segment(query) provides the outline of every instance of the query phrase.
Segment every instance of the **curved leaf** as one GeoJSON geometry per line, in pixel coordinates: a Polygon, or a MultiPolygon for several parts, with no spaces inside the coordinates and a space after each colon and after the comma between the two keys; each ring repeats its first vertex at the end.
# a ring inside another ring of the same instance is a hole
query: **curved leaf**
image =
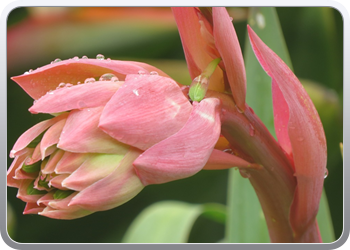
{"type": "Polygon", "coordinates": [[[191,229],[198,216],[203,215],[216,221],[221,222],[225,221],[225,215],[226,217],[224,206],[219,204],[206,204],[202,205],[196,204],[192,204],[176,201],[163,201],[151,205],[141,212],[137,218],[133,222],[128,229],[122,241],[124,243],[186,243],[190,234],[191,229]]]}

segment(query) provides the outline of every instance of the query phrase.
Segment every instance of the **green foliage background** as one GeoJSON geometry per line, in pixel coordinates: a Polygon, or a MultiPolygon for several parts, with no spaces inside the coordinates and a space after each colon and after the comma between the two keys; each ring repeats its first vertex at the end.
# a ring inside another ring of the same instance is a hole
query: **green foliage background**
{"type": "MultiPolygon", "coordinates": [[[[77,22],[73,19],[62,20],[53,24],[39,33],[25,36],[23,41],[19,41],[26,49],[16,54],[8,54],[7,113],[7,141],[8,153],[19,136],[31,126],[48,117],[44,115],[32,115],[27,110],[32,104],[32,99],[9,78],[49,63],[56,58],[64,59],[86,55],[94,58],[99,52],[113,59],[124,59],[148,62],[158,67],[181,83],[190,84],[190,78],[186,68],[180,39],[174,22],[129,21],[116,18],[115,19],[86,22],[77,22]]],[[[342,120],[343,78],[343,28],[342,17],[338,11],[330,8],[300,7],[276,8],[296,76],[301,78],[315,103],[324,125],[328,144],[328,164],[329,174],[325,181],[325,187],[329,203],[336,238],[340,237],[343,227],[343,166],[339,147],[343,134],[342,120]]],[[[84,218],[70,221],[55,220],[35,215],[22,215],[25,203],[16,198],[17,188],[7,188],[9,234],[13,240],[23,243],[87,243],[120,242],[128,227],[136,216],[148,206],[158,201],[174,200],[197,204],[214,203],[226,204],[228,170],[219,171],[202,171],[193,177],[165,184],[148,186],[142,192],[129,202],[112,210],[96,213],[84,218]]],[[[225,225],[213,222],[202,215],[195,223],[188,242],[219,242],[224,236],[225,225]]],[[[12,11],[8,18],[8,30],[14,29],[21,25],[28,23],[32,12],[29,8],[19,8],[12,11]]],[[[245,45],[247,8],[230,9],[231,13],[241,14],[244,18],[233,20],[243,51],[245,45]]],[[[77,8],[70,8],[71,13],[80,10],[77,8]]],[[[8,40],[8,45],[18,42],[8,40]]],[[[13,159],[8,159],[8,168],[13,159]]]]}

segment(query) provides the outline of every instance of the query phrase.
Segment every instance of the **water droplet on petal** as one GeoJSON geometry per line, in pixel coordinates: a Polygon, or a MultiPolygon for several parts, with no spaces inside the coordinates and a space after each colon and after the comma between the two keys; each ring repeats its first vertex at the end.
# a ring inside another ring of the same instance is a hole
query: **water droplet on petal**
{"type": "Polygon", "coordinates": [[[99,78],[99,81],[110,81],[113,79],[111,78],[115,78],[117,77],[113,74],[111,73],[107,73],[103,75],[99,78]]]}
{"type": "Polygon", "coordinates": [[[96,59],[100,60],[104,60],[105,59],[104,55],[100,54],[99,53],[96,57],[96,59]]]}
{"type": "Polygon", "coordinates": [[[255,134],[255,130],[252,124],[250,124],[249,134],[250,136],[254,136],[255,134]]]}
{"type": "Polygon", "coordinates": [[[27,71],[25,72],[23,73],[25,74],[29,74],[29,72],[27,71]]]}
{"type": "Polygon", "coordinates": [[[46,93],[49,94],[53,94],[55,93],[51,90],[50,90],[46,93]]]}
{"type": "Polygon", "coordinates": [[[245,178],[250,178],[251,176],[249,172],[245,170],[239,170],[242,177],[245,178]]]}
{"type": "Polygon", "coordinates": [[[136,96],[139,96],[138,90],[136,89],[134,89],[133,92],[136,96]]]}
{"type": "Polygon", "coordinates": [[[72,58],[74,59],[72,60],[78,61],[80,59],[78,58],[80,57],[76,56],[72,58]]]}
{"type": "Polygon", "coordinates": [[[233,150],[229,148],[228,149],[224,149],[223,152],[231,154],[234,154],[233,150]]]}
{"type": "Polygon", "coordinates": [[[151,70],[150,75],[158,75],[158,72],[154,71],[152,71],[151,70]]]}
{"type": "Polygon", "coordinates": [[[120,80],[115,76],[116,77],[112,77],[111,80],[113,82],[118,82],[120,80]]]}
{"type": "Polygon", "coordinates": [[[84,55],[83,57],[82,55],[82,59],[88,59],[88,57],[84,55]]]}
{"type": "Polygon", "coordinates": [[[81,100],[79,100],[77,104],[78,108],[81,109],[85,108],[87,106],[85,102],[81,100]]]}
{"type": "Polygon", "coordinates": [[[33,71],[33,69],[31,69],[27,72],[32,73],[33,71]]]}
{"type": "Polygon", "coordinates": [[[146,75],[146,72],[142,70],[139,70],[138,73],[140,75],[146,75]]]}
{"type": "Polygon", "coordinates": [[[233,21],[233,17],[230,17],[230,21],[232,22],[233,21]]]}
{"type": "Polygon", "coordinates": [[[327,178],[328,174],[328,170],[327,167],[324,175],[324,178],[327,178]]]}
{"type": "Polygon", "coordinates": [[[77,85],[81,85],[82,83],[81,82],[77,82],[77,85]]]}
{"type": "Polygon", "coordinates": [[[95,82],[95,79],[93,78],[88,78],[86,79],[85,79],[84,83],[87,84],[87,83],[91,83],[95,82]]]}
{"type": "Polygon", "coordinates": [[[65,87],[66,84],[63,82],[61,82],[58,86],[57,88],[61,88],[65,87]]]}
{"type": "Polygon", "coordinates": [[[57,63],[63,61],[59,58],[57,58],[51,63],[57,63]]]}
{"type": "Polygon", "coordinates": [[[67,88],[69,88],[73,86],[73,84],[69,83],[68,83],[64,86],[67,88]]]}
{"type": "Polygon", "coordinates": [[[240,113],[244,113],[237,105],[235,106],[238,112],[240,113]]]}
{"type": "Polygon", "coordinates": [[[111,60],[111,58],[107,58],[107,61],[110,62],[111,60]]]}

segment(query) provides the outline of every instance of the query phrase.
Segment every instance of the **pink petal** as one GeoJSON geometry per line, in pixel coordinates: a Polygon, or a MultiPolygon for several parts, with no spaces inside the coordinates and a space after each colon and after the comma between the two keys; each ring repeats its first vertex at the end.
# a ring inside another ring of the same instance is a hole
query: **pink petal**
{"type": "Polygon", "coordinates": [[[129,146],[117,141],[108,135],[98,128],[98,124],[103,107],[98,107],[96,108],[87,109],[79,110],[75,110],[71,112],[68,118],[59,142],[58,147],[67,151],[79,153],[100,153],[123,154],[127,152],[129,146]]]}
{"type": "Polygon", "coordinates": [[[65,152],[62,150],[57,149],[52,155],[51,155],[44,167],[41,171],[44,174],[49,174],[54,173],[54,171],[58,162],[60,161],[65,152]]]}
{"type": "Polygon", "coordinates": [[[140,181],[133,168],[132,163],[141,153],[141,151],[134,149],[130,149],[118,167],[110,174],[106,177],[96,182],[82,191],[76,196],[72,200],[69,204],[69,206],[76,205],[85,209],[93,211],[98,211],[107,210],[118,206],[128,201],[140,192],[144,187],[140,181]]]}
{"type": "Polygon", "coordinates": [[[53,195],[55,192],[56,191],[52,191],[48,193],[43,196],[39,199],[37,201],[37,205],[41,205],[42,204],[46,206],[48,205],[48,203],[54,199],[53,195]]]}
{"type": "Polygon", "coordinates": [[[289,137],[288,131],[289,111],[289,107],[278,85],[275,81],[276,80],[272,80],[272,88],[273,104],[274,120],[274,124],[276,135],[278,139],[278,141],[281,146],[290,158],[293,159],[293,155],[292,146],[289,137]]]}
{"type": "Polygon", "coordinates": [[[60,62],[47,65],[37,69],[30,73],[14,77],[11,78],[20,85],[33,99],[38,99],[51,90],[55,90],[56,88],[61,82],[75,84],[79,82],[84,82],[86,78],[98,78],[106,73],[111,73],[117,76],[122,81],[127,74],[136,74],[141,70],[146,72],[148,71],[141,66],[133,62],[125,61],[108,60],[88,59],[81,59],[77,60],[73,59],[69,59],[60,62]]]}
{"type": "Polygon", "coordinates": [[[35,203],[27,203],[23,212],[23,214],[37,214],[42,211],[44,210],[45,206],[43,205],[38,205],[35,203]]]}
{"type": "MultiPolygon", "coordinates": [[[[201,74],[211,61],[214,59],[211,55],[216,53],[209,53],[207,48],[211,46],[210,45],[203,35],[201,31],[202,26],[201,26],[199,17],[201,14],[197,8],[193,7],[173,7],[172,11],[175,18],[180,35],[187,63],[191,78],[193,79],[201,74]]],[[[217,68],[211,78],[209,85],[209,89],[219,91],[224,91],[223,74],[222,69],[217,68]]]]}
{"type": "Polygon", "coordinates": [[[182,42],[187,63],[192,80],[193,79],[202,73],[202,72],[208,64],[214,58],[212,58],[204,52],[205,50],[206,43],[201,34],[200,29],[200,25],[196,8],[192,7],[173,7],[172,11],[175,18],[182,42]]]}
{"type": "Polygon", "coordinates": [[[60,88],[52,91],[38,99],[34,104],[29,110],[32,113],[56,113],[70,110],[75,109],[79,109],[96,107],[105,105],[122,84],[124,82],[98,81],[98,82],[82,84],[69,87],[60,88]]]}
{"type": "Polygon", "coordinates": [[[88,215],[92,213],[94,213],[93,212],[81,209],[77,207],[72,208],[64,210],[58,210],[48,207],[46,207],[43,211],[38,213],[40,215],[54,219],[68,220],[80,218],[88,215]]]}
{"type": "MultiPolygon", "coordinates": [[[[287,123],[283,126],[288,126],[288,134],[292,148],[293,156],[295,167],[295,175],[297,179],[297,186],[291,210],[290,219],[293,228],[297,238],[301,238],[308,229],[314,225],[317,212],[322,191],[327,158],[326,140],[322,124],[314,105],[299,81],[285,63],[272,51],[265,45],[248,25],[248,31],[253,49],[257,57],[264,69],[272,78],[275,83],[274,87],[278,86],[289,109],[289,121],[285,118],[281,120],[287,123]]],[[[283,110],[274,107],[278,115],[283,116],[283,110]]]]}
{"type": "Polygon", "coordinates": [[[63,199],[53,199],[52,195],[52,199],[48,199],[47,202],[47,206],[43,211],[38,214],[44,216],[51,218],[58,219],[74,219],[86,216],[92,213],[91,211],[84,210],[77,206],[70,206],[68,205],[71,200],[78,193],[74,193],[63,199]]]}
{"type": "Polygon", "coordinates": [[[81,154],[77,153],[65,152],[59,162],[58,162],[54,171],[57,174],[63,174],[67,173],[69,174],[74,172],[89,156],[89,154],[81,154]]]}
{"type": "Polygon", "coordinates": [[[69,189],[79,191],[83,190],[97,181],[105,177],[110,174],[113,170],[117,168],[124,156],[125,155],[105,154],[100,154],[96,155],[91,155],[82,165],[67,178],[62,182],[62,186],[69,189]]]}
{"type": "Polygon", "coordinates": [[[36,203],[38,199],[39,199],[44,195],[42,194],[31,195],[27,194],[27,189],[31,183],[34,181],[32,180],[22,180],[21,184],[18,190],[17,197],[18,198],[25,202],[36,203]]]}
{"type": "Polygon", "coordinates": [[[258,164],[250,163],[237,156],[215,149],[214,149],[209,158],[206,164],[203,168],[204,169],[209,170],[213,170],[226,169],[234,167],[252,169],[260,169],[263,167],[258,164]]]}
{"type": "Polygon", "coordinates": [[[215,98],[207,98],[198,103],[194,103],[193,109],[189,119],[182,129],[178,132],[157,144],[147,150],[134,162],[134,166],[141,180],[144,185],[163,183],[192,176],[203,168],[212,152],[215,145],[220,135],[220,101],[215,98]]]}
{"type": "Polygon", "coordinates": [[[21,181],[19,180],[14,179],[16,170],[20,168],[21,168],[25,161],[28,156],[26,154],[24,155],[16,156],[7,172],[7,186],[19,188],[21,181]]]}
{"type": "Polygon", "coordinates": [[[61,115],[48,120],[43,121],[37,124],[36,125],[29,129],[18,138],[10,153],[10,157],[14,157],[15,154],[26,147],[36,138],[51,126],[62,119],[66,118],[68,114],[63,114],[61,115]]]}
{"type": "Polygon", "coordinates": [[[99,127],[105,132],[117,140],[138,148],[144,150],[175,133],[185,124],[191,112],[192,106],[182,92],[178,85],[172,79],[155,75],[128,75],[123,86],[118,91],[107,104],[101,115],[99,127]]]}
{"type": "Polygon", "coordinates": [[[62,119],[50,127],[45,133],[41,141],[40,145],[40,149],[42,157],[42,161],[44,159],[43,156],[45,156],[45,153],[48,148],[58,143],[62,130],[66,122],[66,119],[62,119]]]}
{"type": "Polygon", "coordinates": [[[244,63],[242,53],[238,39],[230,18],[225,7],[212,7],[213,17],[213,32],[216,46],[220,54],[224,64],[234,100],[238,108],[243,112],[245,108],[246,86],[246,77],[244,63]]]}
{"type": "Polygon", "coordinates": [[[69,177],[69,174],[61,174],[63,175],[59,175],[53,178],[49,181],[49,186],[51,186],[58,189],[63,190],[68,190],[68,189],[62,186],[62,181],[68,177],[69,177]]]}

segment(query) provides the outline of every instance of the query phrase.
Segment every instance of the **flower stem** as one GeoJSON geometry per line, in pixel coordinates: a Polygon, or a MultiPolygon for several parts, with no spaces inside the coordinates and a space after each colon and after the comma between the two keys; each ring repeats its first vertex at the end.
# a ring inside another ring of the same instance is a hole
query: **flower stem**
{"type": "Polygon", "coordinates": [[[252,109],[247,105],[244,113],[240,113],[235,106],[232,97],[211,91],[208,95],[214,96],[222,100],[222,133],[230,143],[230,144],[239,154],[238,156],[250,162],[254,162],[263,166],[262,170],[249,170],[249,180],[254,188],[262,207],[269,232],[271,242],[295,242],[293,232],[289,222],[289,210],[292,202],[296,184],[296,180],[293,174],[293,168],[285,153],[260,120],[254,113],[252,109]]]}

